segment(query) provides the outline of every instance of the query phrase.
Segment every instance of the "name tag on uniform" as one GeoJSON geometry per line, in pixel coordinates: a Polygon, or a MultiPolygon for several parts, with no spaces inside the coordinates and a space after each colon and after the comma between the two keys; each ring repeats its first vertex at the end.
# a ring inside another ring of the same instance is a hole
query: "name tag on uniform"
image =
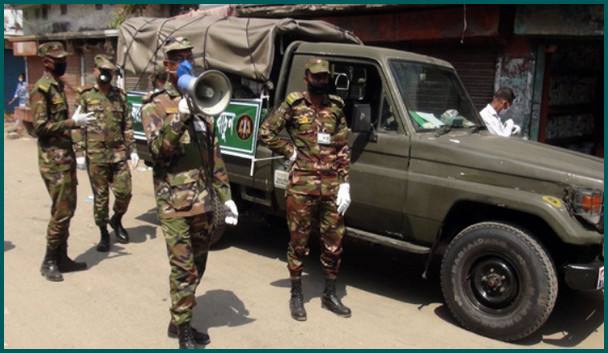
{"type": "Polygon", "coordinates": [[[319,132],[317,135],[317,143],[323,145],[331,144],[330,143],[330,134],[326,133],[319,132]]]}
{"type": "Polygon", "coordinates": [[[201,132],[205,132],[206,131],[206,127],[204,123],[203,122],[198,120],[194,120],[194,127],[195,131],[201,132]]]}

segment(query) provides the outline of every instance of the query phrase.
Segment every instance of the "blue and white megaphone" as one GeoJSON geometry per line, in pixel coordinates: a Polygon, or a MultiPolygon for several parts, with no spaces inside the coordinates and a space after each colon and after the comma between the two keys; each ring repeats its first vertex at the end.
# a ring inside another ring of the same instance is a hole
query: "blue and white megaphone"
{"type": "Polygon", "coordinates": [[[214,116],[223,112],[229,104],[232,93],[231,85],[227,76],[220,71],[216,70],[207,70],[196,76],[191,75],[193,68],[189,61],[185,60],[179,66],[177,70],[178,82],[178,86],[181,91],[187,93],[191,99],[194,106],[202,113],[209,116],[214,116]]]}

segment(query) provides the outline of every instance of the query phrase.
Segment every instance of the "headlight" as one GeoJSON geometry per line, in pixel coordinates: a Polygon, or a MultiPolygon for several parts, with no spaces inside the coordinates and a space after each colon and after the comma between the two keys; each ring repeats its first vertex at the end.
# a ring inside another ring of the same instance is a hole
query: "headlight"
{"type": "Polygon", "coordinates": [[[603,190],[597,190],[585,188],[579,188],[575,189],[571,189],[568,196],[568,200],[573,214],[582,218],[586,221],[596,226],[603,220],[603,190]]]}

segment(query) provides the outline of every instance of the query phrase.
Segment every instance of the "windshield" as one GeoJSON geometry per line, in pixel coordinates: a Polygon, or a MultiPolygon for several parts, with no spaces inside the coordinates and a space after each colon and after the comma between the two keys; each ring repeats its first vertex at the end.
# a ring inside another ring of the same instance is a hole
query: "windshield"
{"type": "Polygon", "coordinates": [[[399,89],[401,96],[413,125],[418,130],[436,130],[443,126],[462,127],[481,125],[476,110],[459,81],[454,71],[443,67],[432,65],[399,60],[392,60],[390,64],[391,70],[399,89]]]}

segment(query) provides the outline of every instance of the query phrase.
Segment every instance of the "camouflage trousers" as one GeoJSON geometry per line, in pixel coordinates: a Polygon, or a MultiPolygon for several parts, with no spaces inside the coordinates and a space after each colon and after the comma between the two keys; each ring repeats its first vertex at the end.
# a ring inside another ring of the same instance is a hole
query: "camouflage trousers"
{"type": "Polygon", "coordinates": [[[205,271],[210,244],[210,238],[213,227],[213,213],[209,212],[190,217],[161,219],[161,226],[165,237],[171,270],[169,279],[171,303],[170,313],[172,322],[177,325],[191,321],[193,308],[196,304],[195,293],[205,271]]]}
{"type": "Polygon", "coordinates": [[[309,253],[308,242],[312,228],[313,220],[317,219],[320,229],[320,237],[321,253],[320,258],[326,278],[335,279],[340,267],[340,256],[343,250],[342,241],[345,231],[343,217],[338,214],[335,196],[313,196],[287,193],[287,222],[290,233],[290,241],[288,246],[287,255],[288,268],[291,278],[301,277],[303,269],[303,260],[309,253]]]}
{"type": "Polygon", "coordinates": [[[131,174],[126,160],[116,163],[98,164],[88,163],[88,172],[91,186],[94,197],[94,216],[96,225],[102,227],[107,226],[109,219],[108,211],[109,205],[109,188],[111,187],[115,197],[113,209],[114,213],[123,214],[127,211],[132,195],[132,185],[131,174]]]}
{"type": "Polygon", "coordinates": [[[51,217],[48,225],[46,238],[47,242],[47,247],[53,248],[57,248],[61,243],[66,242],[69,236],[69,229],[70,221],[74,214],[76,208],[77,200],[76,196],[77,188],[76,168],[74,164],[66,170],[58,170],[53,166],[40,166],[40,173],[50,196],[52,201],[51,210],[51,217]]]}

